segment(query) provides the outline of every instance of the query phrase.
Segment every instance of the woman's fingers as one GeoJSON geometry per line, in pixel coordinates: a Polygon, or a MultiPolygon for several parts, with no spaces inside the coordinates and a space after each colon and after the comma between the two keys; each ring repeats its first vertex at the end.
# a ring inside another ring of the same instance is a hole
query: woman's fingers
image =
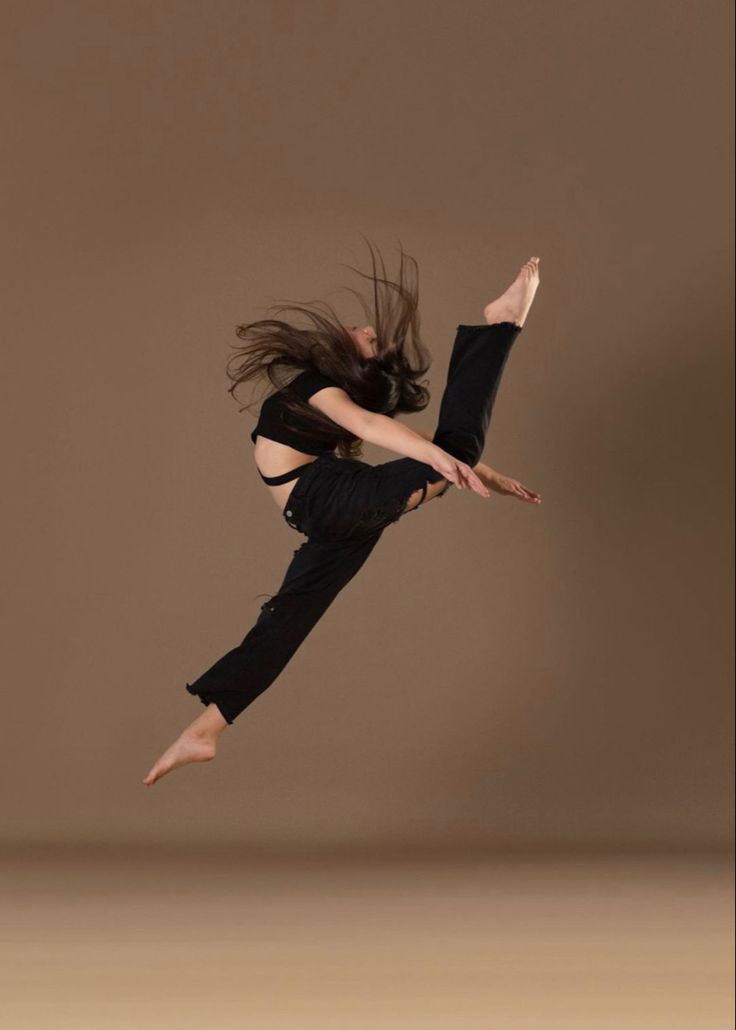
{"type": "Polygon", "coordinates": [[[470,470],[475,485],[474,488],[481,496],[486,498],[490,497],[490,491],[478,476],[470,470]]]}
{"type": "Polygon", "coordinates": [[[540,501],[540,495],[536,492],[530,489],[519,483],[518,485],[526,499],[534,501],[540,501]]]}
{"type": "Polygon", "coordinates": [[[443,461],[437,469],[443,476],[459,489],[470,489],[484,497],[490,497],[490,491],[486,485],[468,464],[451,458],[448,454],[449,460],[445,469],[443,461]]]}
{"type": "Polygon", "coordinates": [[[525,501],[533,503],[540,503],[541,499],[538,493],[527,488],[517,481],[514,481],[513,486],[515,495],[525,501]]]}
{"type": "Polygon", "coordinates": [[[461,463],[460,467],[469,487],[481,496],[486,497],[490,496],[490,492],[474,471],[467,465],[461,463]]]}

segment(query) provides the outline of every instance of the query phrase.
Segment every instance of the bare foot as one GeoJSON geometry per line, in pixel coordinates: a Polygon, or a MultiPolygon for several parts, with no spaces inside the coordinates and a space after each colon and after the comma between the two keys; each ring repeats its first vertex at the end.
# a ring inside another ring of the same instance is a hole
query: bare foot
{"type": "Polygon", "coordinates": [[[539,257],[533,257],[522,266],[516,278],[504,293],[485,307],[483,313],[488,324],[505,321],[511,321],[522,327],[530,308],[539,283],[539,257]]]}
{"type": "Polygon", "coordinates": [[[208,761],[215,757],[218,737],[222,731],[228,724],[215,704],[210,704],[201,715],[183,731],[177,739],[161,756],[153,766],[142,782],[147,786],[151,786],[164,775],[176,768],[189,763],[208,761]]]}

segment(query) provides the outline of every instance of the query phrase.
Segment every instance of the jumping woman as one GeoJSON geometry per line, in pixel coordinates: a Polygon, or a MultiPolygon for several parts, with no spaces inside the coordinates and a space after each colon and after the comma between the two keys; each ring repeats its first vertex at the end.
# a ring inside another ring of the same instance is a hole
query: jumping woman
{"type": "Polygon", "coordinates": [[[272,684],[339,593],[364,564],[385,529],[427,501],[444,495],[451,485],[488,499],[491,490],[531,503],[540,503],[539,495],[480,461],[501,376],[512,346],[523,327],[539,283],[539,257],[529,258],[506,291],[483,308],[483,324],[458,324],[435,433],[417,432],[394,419],[397,414],[423,411],[431,398],[421,380],[430,367],[430,354],[420,339],[416,261],[408,257],[415,271],[414,287],[406,285],[404,248],[397,283],[378,273],[372,247],[373,311],[353,289],[374,325],[344,325],[328,304],[278,306],[276,311],[293,310],[307,315],[312,325],[304,329],[274,318],[237,326],[237,336],[246,342],[227,363],[232,392],[243,382],[266,377],[275,389],[262,404],[252,437],[256,467],[287,525],[306,538],[294,552],[278,592],[262,605],[259,617],[244,639],[185,689],[206,707],[155,763],[142,782],[149,786],[178,766],[214,759],[220,733],[272,684]],[[402,457],[375,466],[360,460],[363,442],[378,445],[402,457]]]}

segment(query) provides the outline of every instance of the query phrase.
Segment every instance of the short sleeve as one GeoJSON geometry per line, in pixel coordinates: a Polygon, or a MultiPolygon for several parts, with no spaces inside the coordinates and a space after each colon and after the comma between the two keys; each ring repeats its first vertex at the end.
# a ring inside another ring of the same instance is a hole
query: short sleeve
{"type": "Polygon", "coordinates": [[[300,400],[307,401],[314,394],[318,391],[326,387],[339,387],[339,384],[327,376],[316,370],[306,370],[298,375],[291,383],[290,386],[294,393],[300,400]]]}

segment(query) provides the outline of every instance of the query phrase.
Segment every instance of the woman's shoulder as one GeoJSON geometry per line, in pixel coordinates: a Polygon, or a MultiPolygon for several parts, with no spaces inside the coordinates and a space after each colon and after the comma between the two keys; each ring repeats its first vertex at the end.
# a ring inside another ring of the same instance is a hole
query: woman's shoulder
{"type": "Polygon", "coordinates": [[[341,386],[335,379],[314,368],[307,368],[298,373],[289,383],[288,389],[302,400],[307,400],[319,390],[329,386],[337,387],[341,386]]]}

